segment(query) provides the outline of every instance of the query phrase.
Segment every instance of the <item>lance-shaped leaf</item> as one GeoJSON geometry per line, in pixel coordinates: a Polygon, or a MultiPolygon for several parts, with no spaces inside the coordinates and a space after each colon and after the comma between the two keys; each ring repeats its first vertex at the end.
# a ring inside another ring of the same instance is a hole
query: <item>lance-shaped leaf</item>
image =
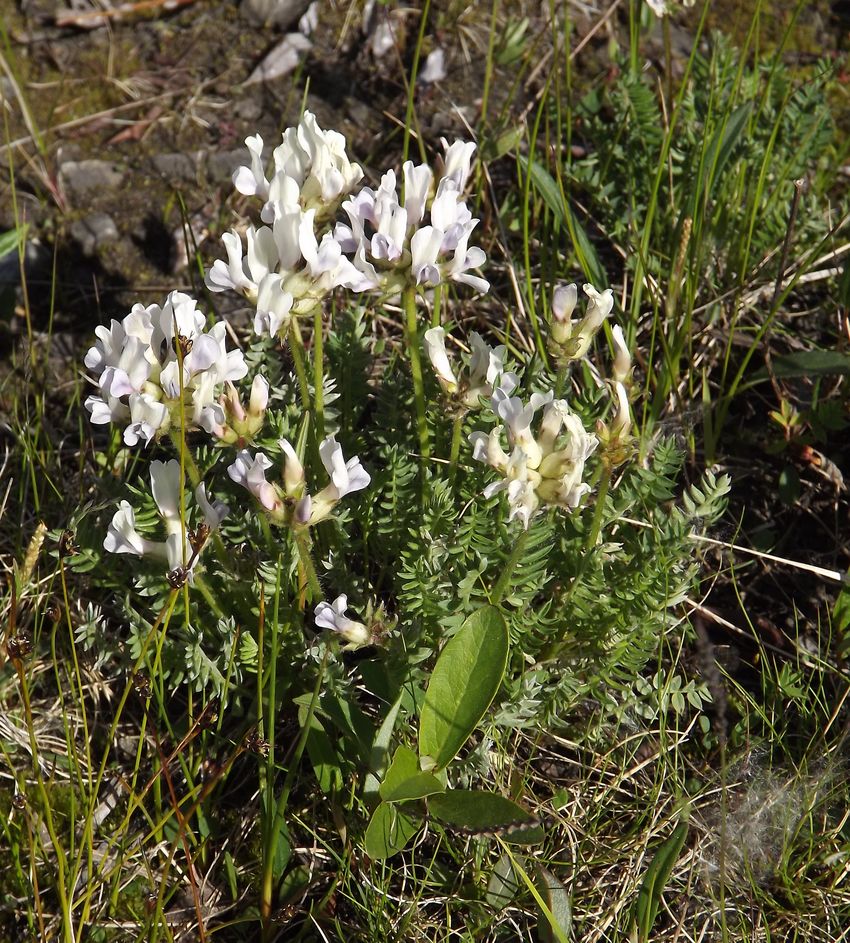
{"type": "Polygon", "coordinates": [[[507,626],[502,615],[495,607],[486,606],[469,616],[454,637],[448,642],[438,658],[429,683],[421,713],[419,735],[419,754],[422,768],[427,770],[444,768],[454,757],[472,733],[488,708],[500,686],[507,662],[509,639],[507,626]]]}
{"type": "Polygon", "coordinates": [[[541,842],[544,836],[543,827],[535,816],[509,799],[496,793],[458,789],[431,796],[428,802],[429,813],[442,822],[470,832],[483,834],[492,833],[498,835],[505,842],[521,844],[541,842]]]}

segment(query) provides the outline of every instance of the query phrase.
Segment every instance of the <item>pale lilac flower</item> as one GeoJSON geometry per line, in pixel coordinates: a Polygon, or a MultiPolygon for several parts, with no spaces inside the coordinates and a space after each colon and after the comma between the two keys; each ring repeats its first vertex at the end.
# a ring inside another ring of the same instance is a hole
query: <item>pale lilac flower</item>
{"type": "Polygon", "coordinates": [[[477,222],[464,202],[463,191],[475,145],[456,142],[446,150],[446,172],[439,182],[432,199],[433,173],[427,165],[416,165],[409,161],[403,165],[405,201],[399,201],[395,173],[391,170],[386,172],[377,191],[366,187],[343,203],[342,207],[348,217],[348,224],[337,224],[333,236],[344,252],[355,254],[354,264],[365,274],[377,273],[385,291],[398,290],[407,284],[435,287],[448,279],[469,285],[479,292],[488,290],[489,285],[483,278],[470,274],[470,270],[480,267],[486,258],[481,248],[469,247],[469,238],[477,222]]]}
{"type": "Polygon", "coordinates": [[[332,484],[328,486],[334,496],[333,500],[337,501],[349,494],[367,487],[371,480],[369,475],[362,466],[358,456],[346,461],[342,453],[342,448],[336,440],[335,436],[331,435],[324,439],[319,448],[320,457],[326,470],[331,478],[332,484]]]}
{"type": "Polygon", "coordinates": [[[250,491],[268,513],[270,518],[275,524],[295,526],[311,526],[330,517],[336,504],[347,495],[364,488],[370,483],[370,477],[356,457],[346,461],[334,436],[328,436],[319,446],[321,460],[332,481],[317,494],[312,496],[306,492],[306,477],[303,466],[294,448],[288,440],[280,439],[279,445],[284,455],[283,475],[283,487],[269,483],[264,475],[273,464],[263,453],[253,456],[246,450],[239,452],[236,460],[227,470],[233,481],[250,491]]]}
{"type": "Polygon", "coordinates": [[[237,484],[247,489],[259,502],[265,509],[271,512],[279,510],[282,505],[282,501],[275,486],[266,481],[265,472],[272,467],[272,462],[262,453],[258,453],[254,457],[248,450],[242,450],[237,455],[236,459],[227,469],[229,477],[237,484]]]}
{"type": "Polygon", "coordinates": [[[480,398],[492,396],[496,388],[500,388],[504,396],[514,389],[518,381],[516,375],[504,371],[505,346],[501,345],[492,349],[477,332],[471,332],[470,339],[472,352],[468,362],[468,369],[457,377],[447,354],[445,343],[446,332],[440,326],[425,331],[424,340],[425,350],[437,377],[438,382],[447,395],[457,397],[460,404],[467,409],[478,407],[480,398]]]}
{"type": "Polygon", "coordinates": [[[347,602],[347,596],[343,594],[337,597],[332,604],[321,602],[315,608],[315,621],[317,626],[328,629],[336,633],[346,641],[345,649],[355,649],[370,644],[372,635],[364,624],[353,620],[346,616],[347,602]]]}

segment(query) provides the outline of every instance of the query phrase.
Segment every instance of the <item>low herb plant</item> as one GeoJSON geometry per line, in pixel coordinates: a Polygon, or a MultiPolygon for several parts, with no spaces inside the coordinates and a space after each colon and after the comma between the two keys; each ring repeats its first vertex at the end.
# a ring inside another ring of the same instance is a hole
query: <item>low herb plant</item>
{"type": "MultiPolygon", "coordinates": [[[[250,310],[253,333],[243,338],[210,313],[210,305],[178,291],[100,328],[84,363],[94,390],[84,403],[98,434],[101,491],[57,540],[62,578],[71,570],[105,592],[102,604],[69,614],[69,628],[100,669],[128,673],[111,732],[115,734],[131,695],[145,705],[144,723],[163,733],[148,773],[138,752],[131,772],[122,769],[123,805],[105,825],[91,801],[118,762],[110,745],[75,777],[89,808],[78,845],[62,850],[59,902],[66,930],[114,910],[122,877],[113,851],[168,837],[172,853],[146,914],[156,937],[175,850],[184,847],[199,909],[194,869],[205,861],[234,885],[237,868],[256,876],[257,918],[267,927],[292,884],[290,796],[309,774],[346,823],[340,826],[373,861],[401,852],[429,819],[443,828],[494,834],[504,841],[534,843],[542,838],[547,812],[500,788],[489,745],[510,730],[560,725],[582,743],[606,727],[657,711],[660,690],[677,713],[698,711],[709,694],[693,681],[656,674],[660,653],[686,631],[677,609],[694,585],[698,566],[694,538],[720,515],[729,480],[706,473],[698,484],[679,485],[682,455],[672,440],[658,439],[639,461],[633,433],[633,402],[641,388],[620,326],[610,323],[616,302],[611,288],[560,284],[547,305],[544,345],[533,346],[487,307],[486,259],[465,191],[474,161],[474,144],[444,142],[436,167],[409,162],[367,187],[340,134],[321,129],[309,111],[268,156],[260,135],[247,139],[248,159],[233,178],[249,217],[223,236],[225,255],[204,276],[209,293],[238,293],[250,310]],[[210,863],[198,843],[217,841],[204,802],[236,768],[258,784],[259,815],[252,841],[210,863]],[[475,318],[455,297],[477,296],[475,318]],[[86,871],[89,891],[74,890],[86,871]]],[[[14,661],[26,683],[26,652],[17,651],[14,661]]]]}

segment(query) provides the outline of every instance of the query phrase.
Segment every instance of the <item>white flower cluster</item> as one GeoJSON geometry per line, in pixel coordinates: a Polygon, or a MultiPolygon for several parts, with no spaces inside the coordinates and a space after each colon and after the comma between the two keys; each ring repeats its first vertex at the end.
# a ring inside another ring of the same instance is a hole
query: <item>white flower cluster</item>
{"type": "Polygon", "coordinates": [[[204,483],[199,484],[193,493],[201,516],[201,522],[196,531],[187,533],[183,526],[189,511],[182,520],[180,510],[181,470],[179,460],[170,460],[166,462],[153,461],[149,469],[153,497],[165,526],[167,536],[164,542],[153,541],[143,537],[136,531],[135,512],[129,502],[122,500],[110,523],[103,547],[110,552],[147,556],[166,561],[169,572],[186,571],[189,579],[203,545],[210,534],[217,529],[228,512],[227,506],[221,502],[208,500],[204,483]]]}
{"type": "Polygon", "coordinates": [[[502,474],[502,479],[487,486],[484,492],[486,498],[501,491],[506,491],[510,507],[509,520],[518,518],[527,530],[532,517],[543,503],[574,510],[591,488],[582,480],[586,461],[598,445],[598,437],[586,431],[579,417],[571,412],[565,400],[554,400],[553,392],[532,395],[526,406],[519,397],[512,397],[505,390],[496,388],[492,397],[493,412],[504,422],[510,453],[502,448],[500,427],[496,426],[489,433],[475,432],[470,437],[474,458],[488,464],[502,474]],[[535,414],[541,407],[545,407],[537,434],[532,434],[531,427],[535,414]]]}
{"type": "Polygon", "coordinates": [[[273,464],[265,454],[259,452],[252,456],[248,450],[240,451],[234,463],[228,467],[228,473],[232,480],[252,493],[274,523],[298,527],[311,526],[330,517],[334,507],[345,496],[368,486],[371,479],[357,457],[346,461],[334,436],[327,436],[319,446],[320,459],[332,481],[313,497],[307,492],[305,471],[293,446],[284,438],[278,442],[285,456],[282,487],[266,480],[265,473],[273,464]]]}
{"type": "Polygon", "coordinates": [[[485,254],[479,247],[469,247],[469,239],[477,223],[466,205],[463,194],[470,172],[475,143],[456,141],[450,146],[445,142],[444,169],[432,198],[434,175],[429,166],[408,161],[403,165],[404,203],[399,201],[394,170],[385,172],[377,191],[367,187],[341,205],[349,220],[348,224],[337,224],[333,234],[344,251],[353,254],[357,267],[386,290],[396,289],[406,284],[434,287],[449,279],[468,285],[478,292],[488,292],[489,282],[468,272],[479,267],[487,260],[485,254]],[[429,224],[423,224],[427,213],[429,224]]]}
{"type": "Polygon", "coordinates": [[[226,324],[219,322],[206,331],[206,317],[196,308],[196,301],[186,294],[176,291],[169,294],[163,306],[136,304],[124,319],[96,329],[98,340],[85,357],[85,365],[96,378],[100,393],[87,398],[86,405],[94,424],[118,423],[125,426],[123,436],[125,444],[148,443],[157,435],[180,423],[182,414],[188,426],[202,428],[211,433],[224,422],[225,414],[215,397],[225,383],[245,376],[248,368],[240,351],[227,351],[225,343],[226,324]]]}
{"type": "Polygon", "coordinates": [[[517,385],[518,379],[514,373],[504,371],[505,346],[500,345],[492,349],[477,332],[470,333],[470,343],[472,350],[466,373],[457,377],[448,356],[445,345],[446,333],[442,327],[434,327],[425,332],[424,341],[426,351],[440,385],[447,396],[454,397],[465,410],[477,407],[481,398],[490,398],[497,386],[509,394],[517,385]]]}
{"type": "Polygon", "coordinates": [[[216,260],[206,277],[207,288],[216,293],[234,289],[256,307],[254,330],[260,335],[285,337],[292,317],[310,315],[328,293],[339,286],[356,292],[398,290],[406,284],[433,286],[448,278],[484,291],[489,287],[486,281],[467,272],[485,262],[484,252],[467,244],[476,223],[462,198],[475,145],[458,141],[446,149],[444,172],[432,199],[433,173],[427,165],[404,164],[405,201],[399,204],[394,171],[387,171],[377,192],[368,187],[343,202],[363,176],[361,168],[347,159],[343,135],[320,128],[311,112],[306,112],[299,125],[284,132],[282,143],[273,151],[274,173],[266,178],[262,157],[263,141],[259,135],[247,138],[251,165],[238,168],[233,179],[238,192],[264,200],[260,215],[264,226],[248,228],[245,240],[234,230],[222,236],[228,261],[216,260]],[[350,222],[332,226],[341,202],[350,222]],[[430,224],[421,226],[428,211],[430,224]]]}

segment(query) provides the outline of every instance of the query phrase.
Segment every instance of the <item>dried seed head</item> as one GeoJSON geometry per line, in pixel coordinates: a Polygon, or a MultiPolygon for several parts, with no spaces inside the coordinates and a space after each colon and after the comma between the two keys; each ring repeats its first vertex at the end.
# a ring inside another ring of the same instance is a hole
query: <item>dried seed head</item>
{"type": "Polygon", "coordinates": [[[7,646],[7,650],[9,658],[14,661],[18,661],[29,655],[32,651],[32,643],[28,636],[19,634],[9,639],[7,646]]]}
{"type": "Polygon", "coordinates": [[[256,731],[252,731],[245,739],[244,744],[247,750],[257,755],[264,757],[268,756],[270,746],[268,741],[258,735],[256,731]]]}
{"type": "Polygon", "coordinates": [[[195,555],[199,554],[209,537],[211,532],[210,526],[205,522],[201,522],[195,530],[189,532],[189,543],[195,555]]]}
{"type": "Polygon", "coordinates": [[[179,334],[172,340],[173,351],[181,358],[186,357],[191,351],[193,347],[193,339],[179,334]]]}
{"type": "Polygon", "coordinates": [[[59,540],[59,552],[60,558],[63,558],[75,555],[81,551],[76,542],[74,532],[67,528],[62,534],[59,540]]]}
{"type": "Polygon", "coordinates": [[[166,575],[166,580],[173,589],[179,589],[184,586],[188,578],[189,573],[187,569],[181,566],[177,566],[166,575]]]}

